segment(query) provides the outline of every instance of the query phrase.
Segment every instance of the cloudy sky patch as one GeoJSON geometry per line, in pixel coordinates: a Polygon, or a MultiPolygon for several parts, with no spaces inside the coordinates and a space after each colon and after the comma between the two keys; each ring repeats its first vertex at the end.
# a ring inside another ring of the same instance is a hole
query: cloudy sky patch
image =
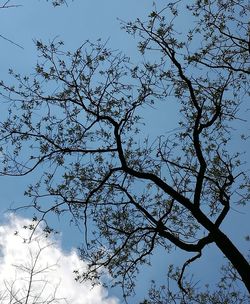
{"type": "Polygon", "coordinates": [[[0,300],[1,304],[11,303],[10,299],[13,298],[14,302],[19,301],[25,304],[28,294],[28,303],[41,303],[53,300],[53,303],[90,304],[118,304],[118,299],[108,296],[107,290],[100,285],[93,287],[90,282],[80,284],[74,280],[73,270],[78,269],[84,269],[86,263],[80,260],[77,255],[74,249],[68,254],[64,253],[59,242],[50,238],[46,238],[42,235],[42,231],[39,227],[35,233],[31,242],[24,242],[24,239],[28,239],[31,230],[21,228],[30,224],[30,220],[17,217],[13,215],[9,215],[5,224],[0,225],[0,274],[0,300]]]}

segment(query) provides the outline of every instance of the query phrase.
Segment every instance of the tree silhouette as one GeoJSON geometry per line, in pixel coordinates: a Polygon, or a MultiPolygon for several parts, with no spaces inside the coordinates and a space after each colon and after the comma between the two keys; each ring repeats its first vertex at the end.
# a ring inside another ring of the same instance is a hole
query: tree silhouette
{"type": "MultiPolygon", "coordinates": [[[[47,214],[53,212],[58,215],[68,211],[77,223],[84,222],[85,234],[85,245],[81,250],[82,257],[89,261],[89,269],[84,273],[76,273],[79,279],[99,278],[103,266],[108,269],[115,283],[123,285],[125,297],[134,287],[134,279],[140,265],[147,263],[155,248],[159,246],[167,252],[176,247],[184,251],[195,253],[179,271],[178,284],[184,294],[188,292],[183,281],[185,268],[201,256],[207,245],[214,243],[233,266],[246,288],[250,293],[250,266],[245,256],[222,230],[221,225],[234,205],[246,204],[249,199],[249,178],[240,152],[234,153],[230,147],[233,134],[232,125],[240,116],[246,104],[249,86],[249,32],[247,16],[249,9],[246,1],[226,1],[193,1],[193,5],[186,6],[180,1],[169,3],[161,12],[154,8],[146,22],[139,20],[122,24],[125,30],[139,39],[138,46],[144,60],[136,65],[120,52],[109,50],[106,44],[86,42],[74,52],[64,51],[63,41],[54,41],[47,45],[38,40],[37,44],[40,60],[31,76],[22,76],[11,71],[18,84],[13,86],[1,82],[1,95],[10,101],[8,119],[1,123],[1,149],[3,156],[3,175],[23,176],[33,172],[41,173],[41,178],[24,192],[32,199],[31,206],[41,214],[41,220],[46,219],[47,214]],[[167,121],[169,100],[175,102],[179,110],[178,126],[170,135],[162,134],[146,137],[141,133],[143,118],[139,116],[146,108],[148,112],[153,105],[157,109],[163,101],[167,121]],[[190,14],[190,26],[187,33],[179,34],[176,24],[179,15],[190,14]]],[[[248,138],[243,134],[242,141],[248,138]]]]}

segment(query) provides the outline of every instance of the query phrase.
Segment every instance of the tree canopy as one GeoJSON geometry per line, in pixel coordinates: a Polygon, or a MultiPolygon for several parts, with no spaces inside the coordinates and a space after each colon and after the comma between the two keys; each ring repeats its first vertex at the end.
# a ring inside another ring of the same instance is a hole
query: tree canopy
{"type": "MultiPolygon", "coordinates": [[[[163,248],[166,254],[175,248],[194,254],[176,273],[170,270],[170,276],[178,282],[180,293],[174,296],[170,293],[152,291],[148,303],[180,300],[184,303],[204,303],[204,298],[209,299],[206,303],[248,303],[247,295],[236,294],[236,302],[232,293],[222,292],[211,294],[206,291],[197,295],[185,279],[185,268],[201,256],[203,251],[211,243],[215,244],[229,262],[226,272],[235,274],[232,281],[239,279],[250,293],[250,267],[245,253],[241,251],[223,231],[221,226],[234,206],[249,204],[249,186],[248,165],[242,157],[242,151],[232,149],[235,133],[232,128],[240,120],[246,119],[244,112],[249,94],[249,5],[247,0],[230,1],[195,0],[188,7],[181,1],[169,2],[162,11],[154,7],[147,20],[139,20],[122,23],[123,29],[138,39],[138,49],[142,56],[141,62],[135,64],[125,55],[118,51],[111,50],[101,40],[94,43],[87,41],[75,51],[66,51],[62,41],[55,40],[47,44],[41,41],[36,42],[40,60],[30,77],[10,71],[15,80],[13,86],[2,81],[0,85],[2,99],[9,100],[8,118],[0,123],[1,152],[3,156],[2,175],[23,176],[36,171],[40,176],[24,193],[31,198],[31,206],[38,212],[39,222],[45,220],[49,213],[61,214],[68,211],[76,223],[84,223],[85,243],[80,251],[83,258],[89,261],[88,272],[75,274],[79,280],[100,278],[103,267],[108,270],[115,284],[122,284],[125,297],[134,289],[135,277],[142,264],[149,263],[149,258],[157,247],[163,248]],[[175,103],[180,114],[177,118],[176,129],[155,135],[145,136],[142,131],[144,122],[150,133],[151,126],[142,117],[142,112],[163,103],[167,122],[170,102],[175,103]],[[186,32],[179,33],[177,18],[190,15],[190,23],[186,32]]],[[[238,140],[248,140],[247,134],[238,135],[238,140]]],[[[229,290],[229,285],[222,283],[219,288],[229,290]]]]}

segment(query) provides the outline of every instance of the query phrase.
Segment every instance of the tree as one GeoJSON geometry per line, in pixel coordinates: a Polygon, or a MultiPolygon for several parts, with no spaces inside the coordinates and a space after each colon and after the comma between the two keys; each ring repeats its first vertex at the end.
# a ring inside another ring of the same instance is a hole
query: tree
{"type": "MultiPolygon", "coordinates": [[[[31,304],[52,303],[67,303],[67,300],[58,296],[57,293],[59,285],[54,286],[50,280],[51,272],[56,271],[57,265],[50,265],[47,263],[41,263],[42,256],[45,254],[48,247],[54,245],[51,244],[44,246],[42,239],[45,235],[41,235],[30,242],[24,239],[25,244],[27,247],[27,261],[13,265],[12,266],[15,270],[15,278],[11,281],[5,279],[7,278],[2,278],[4,281],[4,290],[0,290],[0,304],[10,304],[15,303],[26,304],[33,303],[31,304]]],[[[12,272],[11,269],[8,270],[12,272]]]]}
{"type": "MultiPolygon", "coordinates": [[[[82,257],[89,260],[89,269],[84,273],[76,273],[79,280],[100,277],[103,266],[108,269],[115,283],[123,285],[125,297],[133,289],[135,276],[140,265],[149,262],[149,257],[158,245],[168,252],[175,247],[194,254],[179,271],[178,283],[182,293],[189,294],[183,280],[186,267],[201,256],[203,251],[210,243],[214,243],[232,265],[246,288],[250,293],[250,267],[246,257],[222,230],[221,225],[234,205],[245,205],[249,200],[249,178],[240,151],[235,154],[230,147],[233,135],[232,126],[241,117],[248,93],[249,57],[249,32],[247,16],[249,9],[247,1],[206,1],[198,0],[186,8],[181,1],[170,3],[160,12],[155,7],[145,23],[140,20],[123,24],[124,29],[139,38],[138,48],[146,60],[134,66],[127,57],[109,49],[99,41],[95,44],[88,41],[74,52],[63,51],[63,41],[54,41],[47,45],[37,40],[38,55],[45,60],[37,64],[35,76],[24,77],[11,71],[18,84],[14,86],[1,82],[2,96],[9,100],[9,117],[1,125],[1,149],[4,157],[2,175],[22,176],[36,172],[41,173],[41,178],[24,193],[32,199],[32,205],[44,221],[47,214],[53,212],[58,215],[69,211],[74,221],[79,222],[84,221],[85,233],[85,245],[81,250],[82,257]],[[167,100],[174,100],[180,112],[178,127],[168,136],[161,134],[144,138],[140,131],[142,119],[139,115],[145,107],[149,109],[153,105],[157,108],[160,102],[165,102],[166,114],[169,105],[167,100]],[[175,26],[178,14],[191,14],[189,33],[180,34],[175,26]]],[[[242,134],[242,140],[248,139],[242,134]]]]}

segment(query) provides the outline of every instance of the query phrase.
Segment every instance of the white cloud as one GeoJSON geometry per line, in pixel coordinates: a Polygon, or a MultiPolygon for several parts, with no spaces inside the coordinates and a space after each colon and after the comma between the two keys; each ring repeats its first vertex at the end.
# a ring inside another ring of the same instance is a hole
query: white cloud
{"type": "Polygon", "coordinates": [[[1,304],[14,303],[26,303],[24,299],[27,297],[30,279],[30,270],[34,265],[34,271],[28,303],[39,303],[44,302],[49,303],[50,300],[54,298],[53,303],[88,304],[117,304],[119,300],[113,297],[108,297],[107,290],[100,286],[92,287],[91,283],[79,283],[74,280],[73,270],[86,267],[86,263],[80,261],[75,251],[73,251],[69,254],[65,254],[60,246],[59,242],[49,238],[41,237],[41,229],[37,229],[31,243],[24,243],[23,238],[28,238],[30,231],[22,229],[23,226],[31,224],[29,220],[10,215],[8,218],[8,222],[0,226],[0,302],[1,304]],[[16,299],[10,300],[10,294],[15,295],[16,299]],[[14,235],[17,230],[19,235],[14,235]]]}

